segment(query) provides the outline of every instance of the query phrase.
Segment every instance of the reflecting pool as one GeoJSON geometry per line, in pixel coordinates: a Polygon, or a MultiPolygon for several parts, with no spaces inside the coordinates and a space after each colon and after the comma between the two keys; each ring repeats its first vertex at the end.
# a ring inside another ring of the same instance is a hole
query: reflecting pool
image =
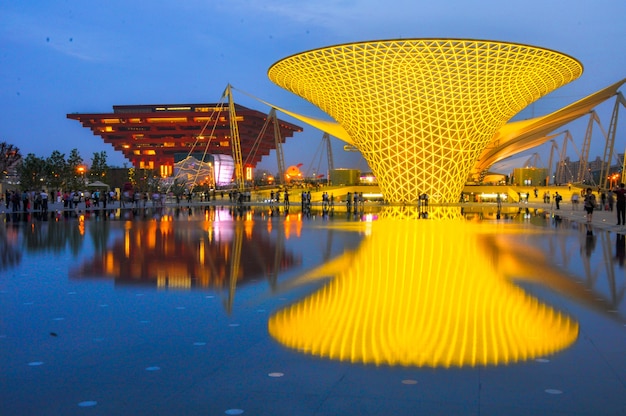
{"type": "Polygon", "coordinates": [[[372,209],[362,213],[303,212],[273,207],[211,207],[53,213],[43,218],[28,215],[6,216],[0,232],[0,368],[2,372],[0,415],[66,415],[99,414],[167,415],[248,414],[255,415],[532,414],[557,412],[583,414],[626,414],[626,307],[624,302],[626,245],[624,235],[534,209],[484,210],[433,208],[425,213],[402,207],[372,209]]]}

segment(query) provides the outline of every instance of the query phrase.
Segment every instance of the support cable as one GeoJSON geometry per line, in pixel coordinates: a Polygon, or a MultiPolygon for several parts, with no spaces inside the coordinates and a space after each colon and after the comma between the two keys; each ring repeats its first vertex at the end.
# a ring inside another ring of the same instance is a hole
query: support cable
{"type": "MultiPolygon", "coordinates": [[[[619,105],[626,106],[626,101],[620,91],[616,96],[616,99],[611,118],[606,142],[600,180],[600,184],[606,189],[608,178],[608,174],[610,170],[610,165],[614,150],[614,146],[617,127],[617,123],[619,115],[619,105]]],[[[622,173],[624,167],[622,165],[622,173]]]]}
{"type": "Polygon", "coordinates": [[[235,178],[239,191],[244,192],[244,185],[243,165],[241,145],[235,108],[235,104],[232,95],[232,89],[230,84],[228,84],[224,93],[224,95],[228,97],[229,118],[231,134],[231,143],[233,151],[233,156],[235,163],[235,178]]]}

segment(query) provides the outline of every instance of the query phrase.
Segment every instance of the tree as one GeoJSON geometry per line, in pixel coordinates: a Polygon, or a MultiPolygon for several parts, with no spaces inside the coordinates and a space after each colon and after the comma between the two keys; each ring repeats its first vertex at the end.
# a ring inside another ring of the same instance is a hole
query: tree
{"type": "Polygon", "coordinates": [[[10,169],[18,166],[16,165],[22,158],[19,148],[13,145],[9,144],[5,142],[0,142],[0,179],[4,179],[8,173],[10,169]]]}
{"type": "Polygon", "coordinates": [[[65,155],[56,150],[45,160],[45,170],[46,176],[45,180],[47,188],[51,190],[58,190],[64,188],[65,183],[68,175],[68,165],[65,159],[65,155]]]}
{"type": "Polygon", "coordinates": [[[137,188],[138,182],[138,174],[137,170],[133,167],[132,167],[128,169],[128,179],[133,188],[133,189],[137,188]]]}
{"type": "Polygon", "coordinates": [[[133,187],[136,192],[146,192],[150,193],[159,192],[161,185],[161,179],[157,172],[153,170],[147,169],[142,169],[138,170],[132,167],[129,171],[129,179],[133,187]]]}
{"type": "Polygon", "coordinates": [[[90,182],[99,181],[106,181],[106,176],[108,172],[109,167],[107,164],[107,156],[105,150],[100,152],[94,152],[93,155],[91,168],[89,170],[89,174],[90,182]]]}
{"type": "Polygon", "coordinates": [[[146,177],[146,186],[147,190],[151,193],[160,192],[161,184],[161,177],[151,170],[151,174],[146,177]]]}
{"type": "Polygon", "coordinates": [[[257,169],[256,171],[255,169],[254,180],[254,184],[257,185],[266,185],[270,182],[269,178],[272,178],[272,183],[273,181],[273,177],[269,170],[263,169],[257,169]]]}
{"type": "Polygon", "coordinates": [[[79,153],[77,149],[72,149],[68,158],[67,163],[67,175],[66,184],[69,189],[74,190],[79,190],[85,188],[85,168],[83,165],[83,160],[79,153]]]}
{"type": "Polygon", "coordinates": [[[183,196],[187,187],[187,184],[185,180],[182,180],[178,178],[176,178],[172,184],[170,188],[171,192],[176,196],[181,197],[183,196]]]}
{"type": "Polygon", "coordinates": [[[20,186],[22,190],[34,190],[41,189],[45,184],[43,183],[46,173],[46,163],[44,159],[37,157],[30,152],[23,161],[21,165],[18,169],[18,173],[20,180],[20,186]]]}

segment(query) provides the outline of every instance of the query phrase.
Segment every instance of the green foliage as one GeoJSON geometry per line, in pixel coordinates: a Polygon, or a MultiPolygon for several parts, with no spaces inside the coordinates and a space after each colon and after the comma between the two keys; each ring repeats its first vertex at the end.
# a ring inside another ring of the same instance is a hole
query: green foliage
{"type": "Polygon", "coordinates": [[[93,152],[92,164],[88,174],[90,182],[101,181],[105,182],[109,167],[107,164],[107,155],[105,151],[99,152],[93,152]]]}
{"type": "Polygon", "coordinates": [[[46,187],[52,190],[59,189],[63,189],[68,175],[68,166],[65,160],[65,155],[55,150],[45,161],[45,179],[46,187]]]}
{"type": "Polygon", "coordinates": [[[185,193],[185,192],[187,185],[186,181],[178,178],[176,178],[173,183],[170,189],[173,194],[177,196],[182,197],[185,193]]]}
{"type": "Polygon", "coordinates": [[[9,169],[15,166],[22,158],[19,148],[13,145],[9,144],[5,142],[0,142],[0,179],[5,178],[7,174],[9,169]]]}
{"type": "Polygon", "coordinates": [[[153,170],[145,169],[140,169],[130,168],[129,171],[129,180],[133,186],[134,190],[140,192],[147,192],[151,193],[155,192],[159,192],[161,187],[161,179],[157,172],[153,170]]]}
{"type": "Polygon", "coordinates": [[[72,149],[68,158],[67,163],[67,179],[66,183],[68,190],[80,190],[85,188],[85,184],[86,180],[85,176],[86,172],[86,168],[83,164],[83,160],[79,153],[77,149],[72,149]]]}
{"type": "Polygon", "coordinates": [[[155,173],[154,171],[150,170],[149,173],[150,173],[146,178],[146,190],[151,193],[158,192],[161,190],[161,180],[160,176],[155,173]]]}
{"type": "Polygon", "coordinates": [[[23,190],[35,190],[43,188],[45,186],[44,179],[46,175],[46,163],[44,159],[38,157],[31,153],[29,153],[23,161],[21,165],[18,169],[18,174],[20,178],[20,188],[23,190]]]}
{"type": "Polygon", "coordinates": [[[128,180],[135,189],[137,186],[137,170],[133,167],[132,167],[128,169],[128,180]]]}
{"type": "Polygon", "coordinates": [[[21,164],[18,168],[18,173],[20,184],[20,188],[24,190],[37,190],[45,188],[51,191],[56,190],[77,190],[84,189],[85,185],[85,169],[82,158],[77,149],[73,149],[67,161],[66,162],[65,155],[56,150],[47,158],[38,157],[31,153],[21,160],[21,164]]]}

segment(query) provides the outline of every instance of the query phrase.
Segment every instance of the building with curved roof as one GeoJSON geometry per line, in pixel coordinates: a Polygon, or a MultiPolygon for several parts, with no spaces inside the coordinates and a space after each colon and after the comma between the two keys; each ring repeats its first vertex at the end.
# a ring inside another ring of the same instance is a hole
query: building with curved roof
{"type": "Polygon", "coordinates": [[[283,59],[270,66],[268,77],[278,85],[312,102],[335,119],[339,126],[327,122],[314,125],[356,146],[363,155],[377,178],[386,202],[414,203],[420,193],[428,193],[435,202],[456,202],[472,169],[499,129],[526,106],[563,85],[578,78],[583,72],[582,64],[570,56],[552,50],[526,45],[494,41],[459,39],[400,39],[344,44],[307,51],[283,59]]]}

